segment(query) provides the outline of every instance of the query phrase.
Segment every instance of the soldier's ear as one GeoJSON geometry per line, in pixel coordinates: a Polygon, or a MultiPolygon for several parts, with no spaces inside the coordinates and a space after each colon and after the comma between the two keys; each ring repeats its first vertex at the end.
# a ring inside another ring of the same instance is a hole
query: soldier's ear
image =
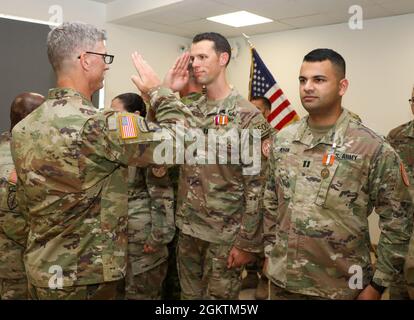
{"type": "Polygon", "coordinates": [[[84,53],[81,53],[78,59],[81,66],[83,70],[89,70],[91,66],[91,62],[88,54],[84,53]]]}
{"type": "Polygon", "coordinates": [[[339,86],[339,95],[342,97],[346,92],[349,85],[349,81],[345,78],[341,80],[340,79],[339,86]]]}

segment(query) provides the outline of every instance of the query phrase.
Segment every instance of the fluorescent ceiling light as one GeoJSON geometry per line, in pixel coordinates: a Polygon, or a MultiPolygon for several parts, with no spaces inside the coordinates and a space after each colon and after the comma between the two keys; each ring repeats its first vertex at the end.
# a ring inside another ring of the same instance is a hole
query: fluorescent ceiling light
{"type": "Polygon", "coordinates": [[[33,23],[46,25],[53,26],[58,26],[60,23],[51,22],[47,21],[39,20],[28,18],[14,16],[10,15],[2,14],[0,12],[0,18],[8,19],[11,20],[15,20],[20,21],[33,23]]]}
{"type": "Polygon", "coordinates": [[[273,20],[245,11],[239,11],[231,13],[212,17],[206,19],[212,21],[219,23],[236,27],[240,27],[259,24],[266,23],[274,21],[273,20]]]}

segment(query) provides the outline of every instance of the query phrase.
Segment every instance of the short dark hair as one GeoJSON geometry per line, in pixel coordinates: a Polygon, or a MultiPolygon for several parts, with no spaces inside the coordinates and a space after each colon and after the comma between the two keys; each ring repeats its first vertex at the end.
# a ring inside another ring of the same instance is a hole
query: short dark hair
{"type": "Polygon", "coordinates": [[[114,98],[114,100],[117,99],[121,100],[124,105],[125,110],[128,112],[135,113],[133,112],[139,111],[140,115],[145,118],[147,112],[145,103],[140,95],[139,95],[135,93],[125,93],[119,95],[114,98]]]}
{"type": "Polygon", "coordinates": [[[267,108],[265,109],[271,110],[271,103],[269,99],[267,97],[263,96],[254,96],[249,100],[253,101],[254,100],[258,100],[262,101],[264,105],[267,108]]]}
{"type": "Polygon", "coordinates": [[[321,62],[327,60],[329,60],[336,68],[339,74],[342,78],[344,78],[346,73],[346,64],[344,59],[340,54],[335,51],[331,49],[321,48],[310,51],[304,58],[303,61],[310,62],[321,62]]]}
{"type": "Polygon", "coordinates": [[[228,62],[227,60],[226,67],[229,63],[231,58],[231,47],[228,41],[225,37],[218,33],[212,32],[207,32],[205,33],[201,33],[196,35],[193,39],[192,43],[196,43],[200,42],[204,40],[212,41],[214,44],[214,49],[218,54],[223,53],[228,53],[229,57],[228,62]]]}

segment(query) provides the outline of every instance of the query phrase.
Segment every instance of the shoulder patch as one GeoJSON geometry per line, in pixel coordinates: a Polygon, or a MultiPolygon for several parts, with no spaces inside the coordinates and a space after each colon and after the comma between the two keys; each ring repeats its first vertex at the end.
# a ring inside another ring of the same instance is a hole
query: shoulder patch
{"type": "Polygon", "coordinates": [[[137,138],[138,136],[138,132],[137,123],[135,117],[132,115],[122,115],[122,114],[118,116],[119,125],[121,137],[123,139],[130,139],[137,138]]]}
{"type": "Polygon", "coordinates": [[[400,166],[400,171],[402,179],[404,183],[407,187],[410,186],[409,179],[403,163],[401,161],[400,166]]]}

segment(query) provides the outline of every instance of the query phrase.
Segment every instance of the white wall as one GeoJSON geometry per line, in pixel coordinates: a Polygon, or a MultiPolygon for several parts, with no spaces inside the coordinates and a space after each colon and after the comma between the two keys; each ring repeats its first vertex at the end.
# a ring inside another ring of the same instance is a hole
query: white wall
{"type": "Polygon", "coordinates": [[[109,104],[111,99],[118,94],[136,89],[129,77],[136,72],[131,61],[131,54],[134,50],[140,52],[157,73],[161,79],[167,71],[173,64],[180,53],[179,48],[180,44],[187,44],[191,41],[181,37],[164,34],[115,25],[113,24],[106,24],[109,37],[107,44],[108,52],[115,55],[115,60],[106,76],[106,101],[105,105],[109,104]]]}
{"type": "Polygon", "coordinates": [[[106,75],[105,92],[105,106],[109,105],[112,98],[121,93],[136,90],[130,79],[131,75],[135,72],[130,56],[133,51],[137,50],[143,54],[145,58],[154,68],[160,76],[162,78],[179,54],[179,46],[182,44],[189,44],[190,40],[180,37],[159,33],[125,27],[110,23],[106,23],[106,6],[100,3],[84,0],[0,0],[0,13],[15,16],[45,21],[49,21],[53,14],[49,12],[49,8],[54,5],[58,5],[62,7],[64,21],[82,21],[88,23],[94,24],[107,30],[108,38],[107,45],[108,53],[115,55],[115,59],[106,75]]]}
{"type": "MultiPolygon", "coordinates": [[[[350,86],[343,101],[343,105],[360,115],[364,123],[379,133],[385,135],[393,128],[413,118],[408,102],[414,82],[414,43],[412,34],[414,29],[414,14],[398,16],[364,21],[364,30],[354,31],[349,29],[347,24],[343,24],[311,28],[254,36],[250,40],[255,46],[259,54],[299,114],[303,116],[307,112],[301,107],[298,91],[298,78],[300,66],[304,55],[313,49],[320,47],[331,48],[342,54],[347,63],[347,76],[350,81],[350,86]]],[[[250,64],[250,52],[248,46],[243,38],[235,38],[230,41],[241,44],[240,55],[232,61],[229,67],[229,81],[247,98],[250,64]]],[[[378,216],[374,214],[369,217],[372,242],[377,243],[379,237],[378,216]]]]}
{"type": "MultiPolygon", "coordinates": [[[[306,114],[300,103],[298,91],[298,78],[300,66],[304,55],[313,49],[320,47],[331,48],[342,54],[347,63],[347,76],[350,81],[350,86],[343,101],[343,105],[359,114],[365,123],[374,130],[382,134],[386,134],[394,127],[412,118],[408,102],[414,82],[414,43],[413,39],[414,21],[414,14],[364,21],[364,30],[354,31],[349,29],[347,24],[343,24],[303,29],[255,36],[251,36],[251,41],[255,46],[259,54],[300,115],[306,114]]],[[[243,95],[247,96],[250,61],[250,53],[247,45],[242,38],[230,39],[241,44],[240,56],[233,60],[229,67],[229,80],[243,95]]]]}

